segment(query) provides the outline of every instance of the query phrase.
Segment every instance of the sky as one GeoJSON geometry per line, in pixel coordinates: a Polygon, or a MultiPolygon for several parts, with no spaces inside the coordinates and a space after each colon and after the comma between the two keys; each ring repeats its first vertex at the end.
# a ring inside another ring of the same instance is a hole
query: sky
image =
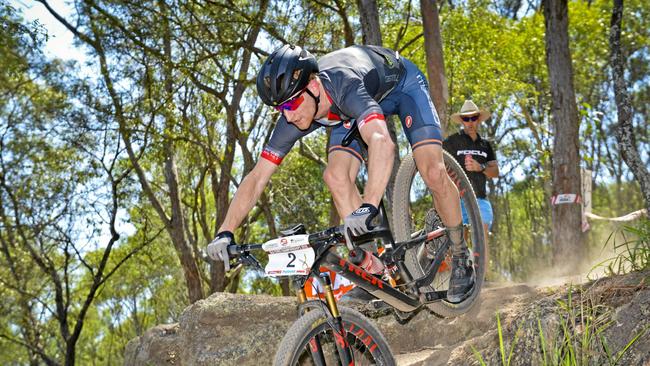
{"type": "MultiPolygon", "coordinates": [[[[87,59],[83,52],[73,44],[73,37],[72,33],[55,19],[42,4],[35,1],[13,0],[9,0],[10,4],[20,10],[27,21],[38,21],[47,31],[49,37],[45,49],[46,56],[55,57],[66,60],[76,60],[82,62],[87,59]]],[[[48,0],[51,7],[71,21],[70,15],[73,10],[62,0],[48,0]]]]}

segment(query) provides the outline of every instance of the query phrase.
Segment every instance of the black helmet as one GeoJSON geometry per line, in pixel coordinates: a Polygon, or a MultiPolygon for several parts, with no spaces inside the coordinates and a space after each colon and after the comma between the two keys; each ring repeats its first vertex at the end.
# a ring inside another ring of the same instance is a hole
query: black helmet
{"type": "Polygon", "coordinates": [[[309,81],[310,74],[318,72],[318,65],[316,59],[312,54],[298,46],[290,45],[284,45],[272,53],[263,64],[257,76],[257,82],[256,82],[258,94],[265,104],[272,106],[277,106],[284,102],[296,93],[306,87],[309,81]]]}

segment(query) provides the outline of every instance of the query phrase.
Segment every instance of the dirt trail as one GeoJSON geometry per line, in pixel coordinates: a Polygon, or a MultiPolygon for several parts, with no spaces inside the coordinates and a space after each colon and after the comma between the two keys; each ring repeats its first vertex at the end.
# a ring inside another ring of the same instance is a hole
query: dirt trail
{"type": "Polygon", "coordinates": [[[374,319],[377,323],[389,342],[400,366],[421,365],[446,365],[454,350],[467,342],[471,342],[474,338],[482,336],[495,326],[495,314],[497,310],[501,313],[516,312],[540,294],[532,287],[521,284],[489,284],[481,293],[480,302],[468,313],[458,317],[441,319],[425,310],[421,312],[405,325],[399,324],[391,315],[374,319]],[[412,349],[418,349],[415,353],[412,349]]]}
{"type": "MultiPolygon", "coordinates": [[[[572,285],[576,303],[580,297],[587,304],[599,304],[611,309],[610,315],[617,325],[606,330],[603,334],[611,348],[621,350],[631,338],[638,334],[643,334],[626,355],[627,361],[620,364],[641,365],[650,365],[650,287],[650,270],[628,275],[602,279],[584,286],[579,290],[573,287],[586,283],[584,276],[563,277],[538,282],[539,286],[519,284],[490,284],[483,290],[479,303],[468,313],[457,318],[449,319],[434,318],[427,314],[420,314],[413,319],[414,325],[428,331],[419,332],[419,336],[429,335],[429,343],[414,348],[410,336],[406,343],[397,336],[399,325],[385,318],[375,319],[387,336],[395,354],[399,366],[477,365],[478,361],[472,348],[477,348],[487,364],[499,363],[498,337],[495,312],[499,312],[506,342],[514,338],[515,329],[526,321],[527,329],[520,337],[514,353],[513,365],[523,365],[538,364],[530,360],[539,355],[537,322],[553,329],[553,319],[557,319],[554,310],[560,297],[566,300],[567,285],[572,285]]],[[[598,354],[589,357],[599,365],[598,354]]]]}
{"type": "MultiPolygon", "coordinates": [[[[538,287],[522,284],[486,284],[477,303],[471,311],[459,317],[442,319],[427,310],[420,311],[407,324],[400,324],[392,314],[372,318],[385,336],[400,366],[479,365],[472,348],[477,349],[488,365],[500,364],[498,337],[495,313],[499,312],[506,341],[512,340],[520,325],[525,325],[515,348],[512,366],[539,365],[539,337],[538,324],[542,324],[547,338],[558,334],[559,325],[558,303],[566,303],[568,286],[552,287],[538,287]]],[[[280,341],[296,317],[295,298],[221,293],[217,293],[191,305],[181,314],[178,323],[155,326],[128,343],[125,353],[125,366],[153,364],[158,365],[232,365],[237,366],[270,364],[270,355],[274,355],[280,341]]],[[[639,334],[639,339],[618,364],[625,365],[650,365],[650,270],[602,279],[584,286],[579,290],[572,288],[574,304],[598,305],[599,318],[614,325],[601,333],[608,343],[607,348],[615,354],[624,348],[632,337],[639,334]]],[[[600,354],[590,355],[590,365],[606,364],[607,360],[600,354]]],[[[583,283],[580,278],[563,278],[553,282],[557,284],[570,282],[577,285],[583,283]]],[[[579,333],[585,328],[576,322],[570,332],[579,333]]]]}

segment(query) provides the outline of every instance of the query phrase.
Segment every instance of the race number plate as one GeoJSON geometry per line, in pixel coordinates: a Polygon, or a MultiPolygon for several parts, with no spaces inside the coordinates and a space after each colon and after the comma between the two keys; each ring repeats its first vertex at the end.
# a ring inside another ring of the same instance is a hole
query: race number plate
{"type": "Polygon", "coordinates": [[[315,253],[309,244],[308,235],[294,235],[271,240],[263,244],[262,248],[268,253],[269,261],[265,268],[266,275],[271,277],[284,276],[308,275],[315,259],[315,253]]]}

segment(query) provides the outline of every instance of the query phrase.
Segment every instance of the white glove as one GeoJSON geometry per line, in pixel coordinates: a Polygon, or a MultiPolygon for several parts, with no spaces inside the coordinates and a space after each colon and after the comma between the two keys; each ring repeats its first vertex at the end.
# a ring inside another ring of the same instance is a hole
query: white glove
{"type": "Polygon", "coordinates": [[[344,220],[345,230],[344,234],[349,248],[352,248],[352,242],[349,236],[360,236],[372,230],[371,221],[378,213],[378,209],[370,203],[364,203],[356,210],[349,215],[344,220]]]}
{"type": "Polygon", "coordinates": [[[224,267],[226,272],[230,270],[229,257],[228,250],[228,246],[235,245],[235,242],[233,233],[229,231],[224,231],[217,234],[216,238],[207,246],[207,252],[210,258],[214,260],[219,260],[224,262],[224,267]]]}

